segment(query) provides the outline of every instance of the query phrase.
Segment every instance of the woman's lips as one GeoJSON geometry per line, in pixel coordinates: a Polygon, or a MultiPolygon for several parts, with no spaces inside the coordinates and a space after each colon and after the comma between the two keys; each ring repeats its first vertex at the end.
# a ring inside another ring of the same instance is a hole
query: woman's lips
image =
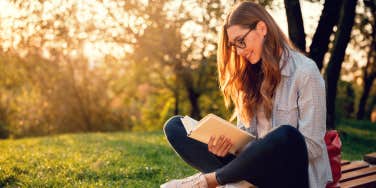
{"type": "Polygon", "coordinates": [[[253,55],[254,52],[252,50],[247,56],[246,58],[249,60],[250,60],[252,55],[253,55]]]}

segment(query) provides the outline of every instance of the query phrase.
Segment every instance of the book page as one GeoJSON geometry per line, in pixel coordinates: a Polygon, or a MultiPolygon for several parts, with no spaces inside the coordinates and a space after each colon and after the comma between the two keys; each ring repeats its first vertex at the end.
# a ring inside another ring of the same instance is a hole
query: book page
{"type": "Polygon", "coordinates": [[[189,136],[190,137],[199,141],[207,144],[211,136],[215,136],[217,138],[222,135],[230,139],[234,146],[230,149],[230,153],[234,154],[251,141],[255,139],[255,137],[247,132],[240,129],[235,126],[229,122],[213,114],[209,114],[199,121],[197,127],[193,130],[189,136]]]}
{"type": "Polygon", "coordinates": [[[198,121],[188,116],[183,116],[185,117],[181,118],[181,120],[186,131],[188,135],[194,130],[198,123],[198,121]]]}

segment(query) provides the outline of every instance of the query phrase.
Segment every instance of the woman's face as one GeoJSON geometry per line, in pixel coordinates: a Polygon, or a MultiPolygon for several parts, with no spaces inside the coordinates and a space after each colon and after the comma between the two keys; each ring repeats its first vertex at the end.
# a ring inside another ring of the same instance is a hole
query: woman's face
{"type": "Polygon", "coordinates": [[[262,50],[265,34],[266,36],[267,30],[266,26],[263,21],[259,21],[256,26],[257,27],[251,28],[253,27],[246,27],[239,25],[235,25],[231,26],[227,29],[227,33],[229,41],[227,42],[231,45],[235,45],[234,46],[236,49],[237,54],[241,56],[250,62],[250,63],[255,64],[261,59],[262,50]]]}

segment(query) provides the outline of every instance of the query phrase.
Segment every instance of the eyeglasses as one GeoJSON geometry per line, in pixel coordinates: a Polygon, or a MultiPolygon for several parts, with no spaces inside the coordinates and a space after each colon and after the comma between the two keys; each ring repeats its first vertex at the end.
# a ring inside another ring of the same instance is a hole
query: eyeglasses
{"type": "Polygon", "coordinates": [[[254,23],[250,25],[249,26],[249,30],[241,37],[235,40],[235,43],[233,43],[229,42],[228,45],[229,48],[233,47],[242,49],[246,48],[246,44],[245,41],[244,41],[247,36],[250,32],[256,28],[257,22],[254,23]]]}

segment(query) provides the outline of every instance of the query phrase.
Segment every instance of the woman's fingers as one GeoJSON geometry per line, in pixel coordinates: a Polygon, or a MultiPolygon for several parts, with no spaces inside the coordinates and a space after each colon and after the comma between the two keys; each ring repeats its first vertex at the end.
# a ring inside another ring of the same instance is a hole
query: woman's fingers
{"type": "Polygon", "coordinates": [[[215,146],[218,152],[220,150],[223,145],[225,141],[225,139],[223,135],[221,135],[215,144],[215,146]]]}
{"type": "Polygon", "coordinates": [[[223,135],[219,137],[217,141],[216,141],[214,146],[213,147],[213,153],[218,156],[220,155],[220,151],[223,146],[224,142],[224,137],[223,135]]]}
{"type": "Polygon", "coordinates": [[[211,136],[208,143],[208,150],[213,153],[213,149],[214,145],[215,136],[211,136]]]}
{"type": "Polygon", "coordinates": [[[226,138],[225,142],[224,143],[220,149],[218,153],[220,157],[221,155],[222,157],[228,154],[229,151],[232,146],[231,140],[226,138]]]}
{"type": "Polygon", "coordinates": [[[214,154],[218,156],[224,157],[223,156],[227,155],[228,152],[232,145],[230,139],[224,138],[226,137],[222,135],[216,140],[215,140],[215,136],[213,136],[209,139],[208,146],[208,150],[214,154]],[[214,143],[215,142],[215,145],[214,143]]]}
{"type": "Polygon", "coordinates": [[[215,136],[212,136],[209,141],[208,146],[209,151],[213,152],[212,153],[217,155],[218,150],[221,138],[222,137],[217,138],[217,141],[215,136]]]}

